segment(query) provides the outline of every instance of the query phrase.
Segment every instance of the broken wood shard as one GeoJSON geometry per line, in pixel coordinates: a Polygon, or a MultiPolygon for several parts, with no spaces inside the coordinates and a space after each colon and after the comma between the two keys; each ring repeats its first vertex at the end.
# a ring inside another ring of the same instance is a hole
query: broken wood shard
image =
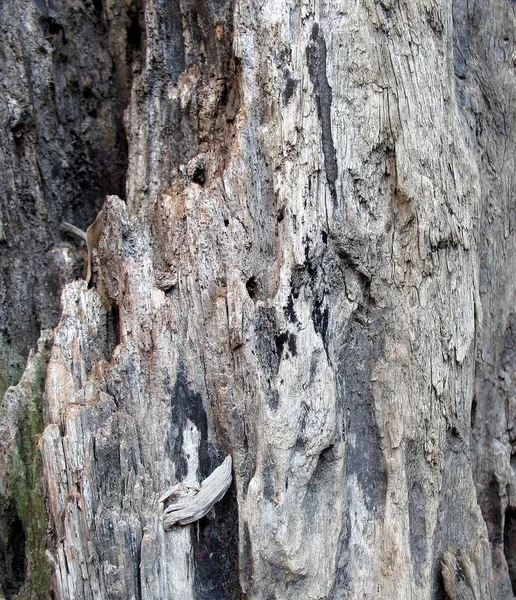
{"type": "MultiPolygon", "coordinates": [[[[193,495],[188,495],[182,498],[177,502],[168,506],[164,511],[163,523],[165,530],[170,530],[173,525],[186,525],[196,521],[206,515],[209,511],[224,495],[231,484],[232,480],[232,459],[229,454],[220,466],[215,469],[202,483],[198,492],[193,495]]],[[[168,492],[162,495],[160,499],[166,499],[172,495],[168,492]]]]}
{"type": "Polygon", "coordinates": [[[168,500],[179,498],[198,493],[201,488],[200,484],[196,481],[197,482],[182,482],[175,485],[161,495],[158,501],[159,503],[163,503],[168,500]]]}

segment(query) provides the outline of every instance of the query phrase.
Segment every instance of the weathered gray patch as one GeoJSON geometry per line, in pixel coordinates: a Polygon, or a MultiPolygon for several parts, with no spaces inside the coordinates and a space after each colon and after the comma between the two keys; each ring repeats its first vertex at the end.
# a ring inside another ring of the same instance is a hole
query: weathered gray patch
{"type": "MultiPolygon", "coordinates": [[[[468,467],[468,454],[466,445],[462,439],[448,431],[447,435],[441,498],[437,512],[438,518],[434,536],[433,559],[433,575],[434,583],[432,600],[441,600],[446,598],[441,572],[441,561],[443,553],[448,547],[460,548],[471,543],[468,528],[474,527],[468,507],[464,504],[464,499],[469,494],[468,483],[463,476],[468,467]]],[[[497,489],[493,496],[493,500],[498,496],[497,489]]]]}
{"type": "Polygon", "coordinates": [[[427,555],[425,510],[425,500],[421,484],[417,481],[412,481],[409,485],[408,494],[409,498],[408,502],[409,506],[409,525],[411,552],[416,584],[421,586],[423,573],[423,569],[426,563],[427,555]]]}

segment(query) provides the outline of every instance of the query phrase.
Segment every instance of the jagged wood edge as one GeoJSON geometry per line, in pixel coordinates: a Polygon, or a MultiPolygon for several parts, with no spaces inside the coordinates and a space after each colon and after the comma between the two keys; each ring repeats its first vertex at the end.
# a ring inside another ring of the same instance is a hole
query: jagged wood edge
{"type": "Polygon", "coordinates": [[[184,525],[189,524],[198,520],[208,513],[211,508],[222,498],[231,484],[232,480],[232,460],[231,455],[228,455],[220,466],[218,467],[202,482],[200,491],[195,495],[186,497],[178,502],[167,507],[164,513],[163,522],[165,530],[171,529],[173,525],[184,525]]]}

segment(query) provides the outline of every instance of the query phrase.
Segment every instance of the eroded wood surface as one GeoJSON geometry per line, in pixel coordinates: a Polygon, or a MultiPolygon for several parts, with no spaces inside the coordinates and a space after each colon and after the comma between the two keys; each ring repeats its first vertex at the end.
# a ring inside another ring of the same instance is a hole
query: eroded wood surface
{"type": "Polygon", "coordinates": [[[231,484],[232,480],[232,460],[229,454],[220,465],[203,481],[198,490],[194,490],[194,494],[188,494],[184,496],[177,501],[170,504],[164,508],[163,518],[163,522],[165,530],[169,530],[175,525],[186,525],[197,521],[203,517],[212,509],[215,504],[221,500],[231,484]]]}
{"type": "Polygon", "coordinates": [[[513,116],[515,6],[509,3],[428,0],[343,3],[260,1],[160,3],[148,0],[133,7],[140,19],[116,1],[101,5],[102,24],[127,22],[126,34],[109,27],[111,53],[117,39],[126,39],[130,64],[112,71],[124,81],[127,185],[105,199],[90,288],[80,279],[66,286],[47,370],[41,450],[49,516],[48,556],[55,576],[56,599],[144,598],[290,600],[357,598],[511,598],[510,510],[515,510],[514,435],[514,324],[516,245],[514,233],[515,145],[513,116]],[[158,495],[178,484],[205,480],[231,452],[234,484],[206,516],[190,525],[164,530],[158,495]]]}

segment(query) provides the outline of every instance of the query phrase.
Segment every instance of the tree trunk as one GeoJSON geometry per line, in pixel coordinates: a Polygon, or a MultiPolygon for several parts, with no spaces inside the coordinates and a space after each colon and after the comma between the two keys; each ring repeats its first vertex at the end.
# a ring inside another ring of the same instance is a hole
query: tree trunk
{"type": "Polygon", "coordinates": [[[0,353],[3,387],[20,381],[5,392],[0,429],[0,599],[228,599],[509,599],[516,590],[516,437],[515,123],[514,119],[516,5],[506,0],[370,0],[322,3],[279,0],[68,0],[60,4],[35,0],[7,0],[0,5],[2,29],[2,203],[0,304],[2,323],[0,353]],[[88,246],[60,226],[63,220],[84,229],[88,229],[88,246]]]}

